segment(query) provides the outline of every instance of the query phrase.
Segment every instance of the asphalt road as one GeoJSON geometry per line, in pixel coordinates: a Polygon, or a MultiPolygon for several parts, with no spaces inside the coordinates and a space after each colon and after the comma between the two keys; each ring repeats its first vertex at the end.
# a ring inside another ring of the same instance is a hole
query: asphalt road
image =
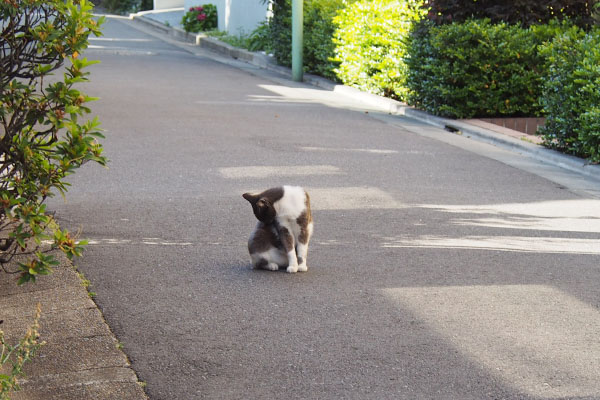
{"type": "Polygon", "coordinates": [[[378,114],[352,98],[286,81],[249,67],[242,69],[215,61],[196,49],[194,54],[132,27],[132,21],[108,20],[103,40],[94,40],[86,56],[102,62],[90,68],[92,80],[81,89],[102,99],[91,105],[105,130],[104,151],[110,159],[109,169],[87,164],[72,177],[66,203],[59,196],[49,203],[63,225],[92,240],[78,266],[91,279],[97,302],[152,399],[600,399],[600,199],[600,185],[511,153],[406,119],[378,114]],[[242,193],[283,184],[302,185],[311,193],[315,230],[308,256],[309,272],[294,274],[251,270],[245,242],[256,221],[242,193]]]}

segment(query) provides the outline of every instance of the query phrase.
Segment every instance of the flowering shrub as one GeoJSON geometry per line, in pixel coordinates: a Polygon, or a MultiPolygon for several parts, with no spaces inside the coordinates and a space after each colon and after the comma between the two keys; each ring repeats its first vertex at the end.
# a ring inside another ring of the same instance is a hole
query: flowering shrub
{"type": "Polygon", "coordinates": [[[201,6],[191,7],[187,13],[183,16],[181,24],[186,32],[191,32],[196,33],[202,31],[212,30],[217,28],[217,9],[215,5],[211,4],[205,4],[201,6]]]}
{"type": "Polygon", "coordinates": [[[70,184],[64,180],[85,163],[91,161],[104,165],[108,162],[102,154],[103,149],[97,139],[102,138],[98,120],[86,117],[91,111],[86,104],[95,99],[75,89],[78,84],[88,81],[86,67],[95,63],[79,56],[87,48],[89,35],[99,36],[102,19],[96,20],[92,14],[93,4],[86,0],[79,0],[77,5],[73,0],[20,0],[0,2],[0,63],[1,67],[0,80],[0,268],[7,272],[20,274],[19,284],[35,280],[38,275],[47,275],[58,262],[48,251],[59,249],[69,258],[81,255],[83,242],[59,227],[58,223],[46,209],[45,200],[56,193],[65,194],[70,184]],[[42,246],[42,240],[50,240],[50,246],[42,246]],[[18,261],[18,269],[13,271],[14,260],[18,261]]]}

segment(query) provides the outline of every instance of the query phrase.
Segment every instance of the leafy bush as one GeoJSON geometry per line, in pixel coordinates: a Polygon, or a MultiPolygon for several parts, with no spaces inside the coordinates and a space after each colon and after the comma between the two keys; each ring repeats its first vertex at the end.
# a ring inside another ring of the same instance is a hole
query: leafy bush
{"type": "Polygon", "coordinates": [[[106,10],[112,13],[120,14],[124,14],[135,11],[137,8],[139,0],[104,0],[100,3],[106,10]]]}
{"type": "MultiPolygon", "coordinates": [[[[333,79],[337,79],[334,70],[337,64],[334,60],[335,55],[334,50],[335,46],[332,40],[335,29],[333,19],[339,9],[349,2],[342,0],[305,0],[303,4],[303,32],[304,42],[303,55],[304,71],[314,73],[333,79]]],[[[269,47],[278,63],[285,66],[291,66],[291,0],[272,0],[273,15],[269,23],[269,30],[271,42],[269,47]]]]}
{"type": "Polygon", "coordinates": [[[541,100],[547,115],[546,124],[542,131],[546,144],[552,148],[586,158],[597,164],[600,160],[600,29],[587,33],[575,27],[563,34],[558,36],[551,42],[541,47],[541,52],[546,58],[549,65],[547,75],[544,80],[543,91],[541,100]]]}
{"type": "Polygon", "coordinates": [[[285,66],[291,66],[291,0],[271,0],[271,5],[273,14],[269,21],[269,34],[271,42],[270,47],[278,64],[285,66]]]}
{"type": "Polygon", "coordinates": [[[334,41],[336,45],[335,52],[337,60],[340,64],[336,71],[339,78],[346,84],[357,87],[363,90],[399,99],[405,99],[407,91],[406,87],[407,69],[404,59],[407,49],[405,40],[409,33],[413,24],[419,20],[423,12],[419,7],[420,3],[412,0],[361,0],[341,10],[333,20],[337,27],[334,41]]]}
{"type": "Polygon", "coordinates": [[[206,33],[208,36],[216,38],[232,46],[249,50],[253,52],[258,51],[269,51],[269,47],[270,43],[268,22],[266,21],[260,24],[249,34],[245,34],[242,32],[236,35],[231,35],[224,31],[213,30],[206,33]]]}
{"type": "Polygon", "coordinates": [[[24,0],[2,2],[0,6],[1,32],[0,36],[2,73],[0,77],[0,124],[4,130],[0,141],[0,264],[5,271],[8,263],[17,255],[25,257],[25,262],[18,262],[19,271],[21,275],[19,282],[35,281],[37,275],[50,273],[57,260],[40,250],[41,239],[53,239],[49,250],[60,249],[70,258],[81,253],[84,242],[78,242],[47,213],[44,200],[56,190],[64,195],[68,186],[64,179],[87,161],[105,164],[101,146],[95,139],[101,136],[96,119],[80,122],[79,117],[91,112],[86,103],[95,99],[75,89],[76,84],[87,81],[85,68],[94,62],[79,58],[79,53],[87,47],[89,34],[99,36],[102,19],[97,22],[91,15],[92,4],[85,0],[76,5],[70,0],[24,0]],[[62,66],[64,71],[62,79],[48,76],[62,66]],[[63,66],[67,59],[71,65],[63,66]]]}
{"type": "Polygon", "coordinates": [[[307,9],[305,13],[305,20],[304,22],[305,30],[303,60],[308,67],[308,71],[333,80],[338,80],[335,70],[339,64],[335,56],[335,44],[333,39],[335,34],[336,26],[333,21],[338,11],[351,2],[342,0],[313,0],[307,3],[307,9]]]}
{"type": "Polygon", "coordinates": [[[543,59],[536,50],[536,45],[552,34],[553,29],[533,30],[503,23],[493,24],[488,20],[470,20],[465,22],[436,26],[427,20],[415,28],[410,37],[407,64],[409,68],[408,79],[409,92],[408,103],[431,113],[446,117],[459,118],[507,116],[538,116],[542,110],[538,100],[541,92],[543,59]]]}
{"type": "Polygon", "coordinates": [[[268,20],[261,23],[251,32],[246,41],[246,48],[251,51],[263,51],[270,52],[270,44],[269,29],[268,20]]]}
{"type": "Polygon", "coordinates": [[[216,6],[212,4],[206,4],[190,8],[183,17],[181,23],[185,31],[196,33],[202,31],[208,31],[217,28],[218,23],[216,6]]]}
{"type": "Polygon", "coordinates": [[[551,0],[547,1],[529,0],[480,0],[476,1],[470,0],[428,0],[423,6],[429,10],[428,17],[438,24],[457,22],[463,22],[473,18],[481,19],[486,18],[494,22],[505,22],[527,26],[547,23],[555,18],[561,20],[567,18],[573,20],[582,26],[588,26],[593,24],[593,4],[598,0],[551,0]]]}

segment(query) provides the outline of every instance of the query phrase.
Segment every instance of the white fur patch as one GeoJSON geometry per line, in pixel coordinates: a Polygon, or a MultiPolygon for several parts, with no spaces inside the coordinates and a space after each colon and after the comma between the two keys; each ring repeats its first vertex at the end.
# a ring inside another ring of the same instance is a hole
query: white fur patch
{"type": "Polygon", "coordinates": [[[273,265],[274,264],[278,266],[288,266],[288,258],[286,254],[282,251],[276,248],[272,248],[265,252],[252,254],[251,253],[251,258],[253,266],[256,266],[262,259],[266,260],[269,264],[266,269],[276,270],[273,265]]]}
{"type": "Polygon", "coordinates": [[[283,186],[284,194],[282,198],[274,204],[277,215],[280,220],[294,220],[299,217],[301,213],[305,211],[306,207],[305,203],[306,199],[306,195],[304,190],[302,187],[294,186],[287,186],[283,186]]]}

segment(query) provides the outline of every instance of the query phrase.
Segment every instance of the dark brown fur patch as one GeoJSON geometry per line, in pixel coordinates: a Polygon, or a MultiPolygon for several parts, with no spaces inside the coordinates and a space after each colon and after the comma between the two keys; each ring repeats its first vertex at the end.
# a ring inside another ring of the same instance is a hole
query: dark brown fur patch
{"type": "Polygon", "coordinates": [[[303,244],[306,244],[309,238],[308,226],[312,221],[312,217],[310,205],[310,199],[309,194],[305,192],[306,197],[305,202],[305,211],[298,217],[296,221],[300,228],[300,234],[298,238],[298,241],[303,244]]]}
{"type": "Polygon", "coordinates": [[[267,266],[268,262],[266,259],[262,258],[254,265],[255,268],[260,269],[265,268],[267,266]]]}
{"type": "Polygon", "coordinates": [[[289,252],[294,249],[294,239],[291,233],[287,228],[279,226],[279,230],[280,234],[280,239],[286,252],[290,253],[289,252]]]}
{"type": "Polygon", "coordinates": [[[261,222],[257,227],[252,238],[248,243],[248,249],[250,254],[260,253],[265,252],[274,247],[277,248],[282,248],[283,246],[278,236],[274,231],[272,225],[268,225],[261,222]]]}
{"type": "Polygon", "coordinates": [[[276,215],[276,213],[273,204],[283,197],[284,192],[283,187],[274,188],[268,189],[261,193],[256,195],[249,193],[244,193],[243,197],[251,203],[255,215],[258,220],[267,223],[272,222],[276,215]]]}
{"type": "Polygon", "coordinates": [[[258,195],[259,198],[263,198],[266,199],[272,204],[279,200],[283,197],[284,193],[284,191],[283,187],[278,187],[274,188],[268,189],[258,195]]]}

